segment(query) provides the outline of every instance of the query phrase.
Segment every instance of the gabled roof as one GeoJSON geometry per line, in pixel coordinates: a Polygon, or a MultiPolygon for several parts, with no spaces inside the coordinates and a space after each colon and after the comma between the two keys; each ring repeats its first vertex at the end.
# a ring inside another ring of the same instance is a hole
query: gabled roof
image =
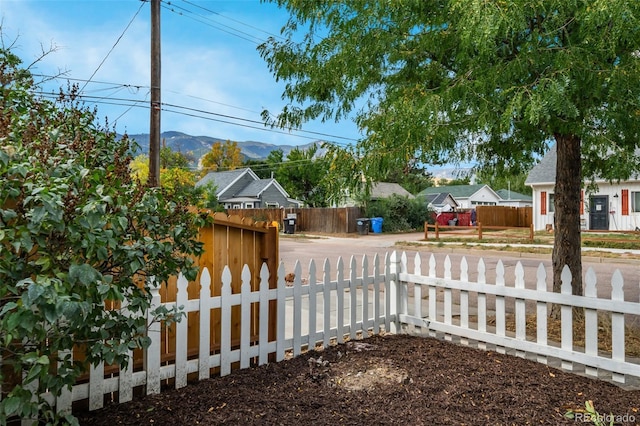
{"type": "Polygon", "coordinates": [[[410,198],[415,198],[413,195],[397,183],[381,182],[377,182],[372,185],[371,192],[371,199],[389,198],[393,195],[397,195],[410,198]]]}
{"type": "Polygon", "coordinates": [[[234,197],[258,197],[269,187],[273,185],[277,187],[277,188],[285,197],[289,197],[288,193],[278,184],[276,180],[271,178],[272,179],[260,179],[252,182],[248,185],[241,189],[237,194],[233,194],[234,197]]]}
{"type": "Polygon", "coordinates": [[[483,184],[476,184],[474,185],[455,185],[449,186],[429,187],[420,192],[417,196],[438,193],[448,193],[452,195],[455,199],[462,199],[469,198],[480,190],[485,186],[490,189],[487,185],[483,184]]]}
{"type": "Polygon", "coordinates": [[[451,200],[455,205],[455,206],[459,206],[459,203],[447,192],[427,194],[421,196],[425,198],[427,203],[436,206],[443,206],[447,204],[447,199],[451,200]]]}
{"type": "MultiPolygon", "coordinates": [[[[534,166],[530,172],[525,182],[525,184],[530,186],[544,184],[555,184],[556,180],[556,169],[557,155],[556,144],[554,144],[537,165],[534,166]]],[[[630,180],[640,180],[640,173],[632,173],[630,180]]],[[[636,155],[640,157],[640,150],[636,150],[636,155]]],[[[602,177],[596,177],[596,181],[602,181],[602,177]]]]}
{"type": "Polygon", "coordinates": [[[556,167],[557,156],[556,145],[554,144],[537,165],[534,166],[529,173],[525,182],[526,185],[541,184],[555,184],[556,174],[555,165],[556,167]]]}
{"type": "Polygon", "coordinates": [[[507,189],[501,189],[496,191],[496,192],[503,200],[524,201],[528,202],[532,202],[532,196],[518,193],[507,189]]]}
{"type": "Polygon", "coordinates": [[[259,177],[249,168],[243,168],[234,170],[218,172],[210,172],[194,185],[197,187],[209,184],[212,184],[216,186],[216,196],[222,193],[245,174],[250,174],[254,180],[259,180],[259,177]]]}

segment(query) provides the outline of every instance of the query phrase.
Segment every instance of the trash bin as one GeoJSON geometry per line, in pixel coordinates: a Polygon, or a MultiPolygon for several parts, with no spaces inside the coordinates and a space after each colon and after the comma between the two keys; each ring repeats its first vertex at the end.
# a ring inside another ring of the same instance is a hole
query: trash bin
{"type": "Polygon", "coordinates": [[[294,234],[295,232],[296,219],[294,218],[286,218],[284,221],[284,233],[287,234],[294,234]]]}
{"type": "Polygon", "coordinates": [[[369,232],[369,223],[370,219],[368,218],[358,218],[357,221],[357,230],[359,235],[367,235],[369,232]]]}
{"type": "Polygon", "coordinates": [[[371,218],[371,227],[373,232],[376,233],[381,233],[382,231],[383,218],[379,217],[373,217],[375,218],[371,218]]]}

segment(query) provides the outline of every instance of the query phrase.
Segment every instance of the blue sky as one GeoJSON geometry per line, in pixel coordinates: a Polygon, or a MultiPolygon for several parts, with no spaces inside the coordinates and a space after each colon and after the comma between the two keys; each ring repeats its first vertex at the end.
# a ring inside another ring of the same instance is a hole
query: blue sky
{"type": "MultiPolygon", "coordinates": [[[[162,72],[162,101],[164,105],[161,120],[162,131],[174,131],[240,141],[250,140],[276,144],[301,145],[320,139],[333,141],[343,145],[354,142],[359,136],[356,126],[350,121],[335,123],[309,123],[300,131],[267,130],[261,123],[260,112],[264,108],[277,113],[285,103],[280,99],[284,84],[276,82],[255,48],[269,36],[277,36],[287,17],[286,12],[271,4],[262,4],[257,0],[168,0],[162,2],[161,16],[162,72]]],[[[4,45],[13,44],[13,50],[27,66],[52,46],[56,49],[33,66],[32,73],[50,77],[64,70],[65,76],[44,86],[49,92],[65,85],[68,78],[80,85],[89,105],[97,102],[99,117],[107,117],[112,124],[115,120],[117,132],[133,134],[149,132],[150,42],[150,3],[137,0],[0,0],[0,15],[4,45]]]]}

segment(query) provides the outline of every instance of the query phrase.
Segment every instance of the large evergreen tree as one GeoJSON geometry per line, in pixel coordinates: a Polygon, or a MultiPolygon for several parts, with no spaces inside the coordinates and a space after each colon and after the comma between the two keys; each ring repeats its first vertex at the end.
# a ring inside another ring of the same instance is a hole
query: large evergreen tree
{"type": "Polygon", "coordinates": [[[573,293],[582,294],[579,212],[580,192],[584,179],[598,175],[612,179],[626,178],[639,164],[635,155],[640,127],[640,3],[636,0],[458,0],[372,1],[355,0],[311,2],[304,0],[274,0],[292,14],[283,30],[284,40],[273,38],[259,48],[277,79],[287,82],[283,97],[290,101],[272,124],[280,126],[297,126],[310,119],[340,119],[352,114],[367,136],[353,150],[367,175],[383,174],[391,167],[401,167],[411,158],[426,163],[476,161],[482,166],[497,166],[517,171],[528,167],[555,142],[558,155],[555,194],[554,290],[559,290],[561,269],[568,264],[573,276],[573,293]]]}

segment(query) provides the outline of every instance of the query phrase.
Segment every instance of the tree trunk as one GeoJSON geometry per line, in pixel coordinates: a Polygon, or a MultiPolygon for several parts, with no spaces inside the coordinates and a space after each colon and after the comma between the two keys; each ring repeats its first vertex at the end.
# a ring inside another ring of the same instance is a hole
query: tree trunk
{"type": "MultiPolygon", "coordinates": [[[[556,170],[554,222],[554,245],[552,257],[553,273],[553,291],[559,293],[561,289],[561,275],[565,264],[569,267],[572,277],[571,287],[573,295],[583,295],[582,274],[580,218],[580,196],[582,184],[581,155],[581,143],[580,138],[574,135],[565,135],[555,134],[557,154],[556,170]]],[[[555,318],[560,318],[560,309],[559,305],[553,305],[550,315],[555,318]]]]}

